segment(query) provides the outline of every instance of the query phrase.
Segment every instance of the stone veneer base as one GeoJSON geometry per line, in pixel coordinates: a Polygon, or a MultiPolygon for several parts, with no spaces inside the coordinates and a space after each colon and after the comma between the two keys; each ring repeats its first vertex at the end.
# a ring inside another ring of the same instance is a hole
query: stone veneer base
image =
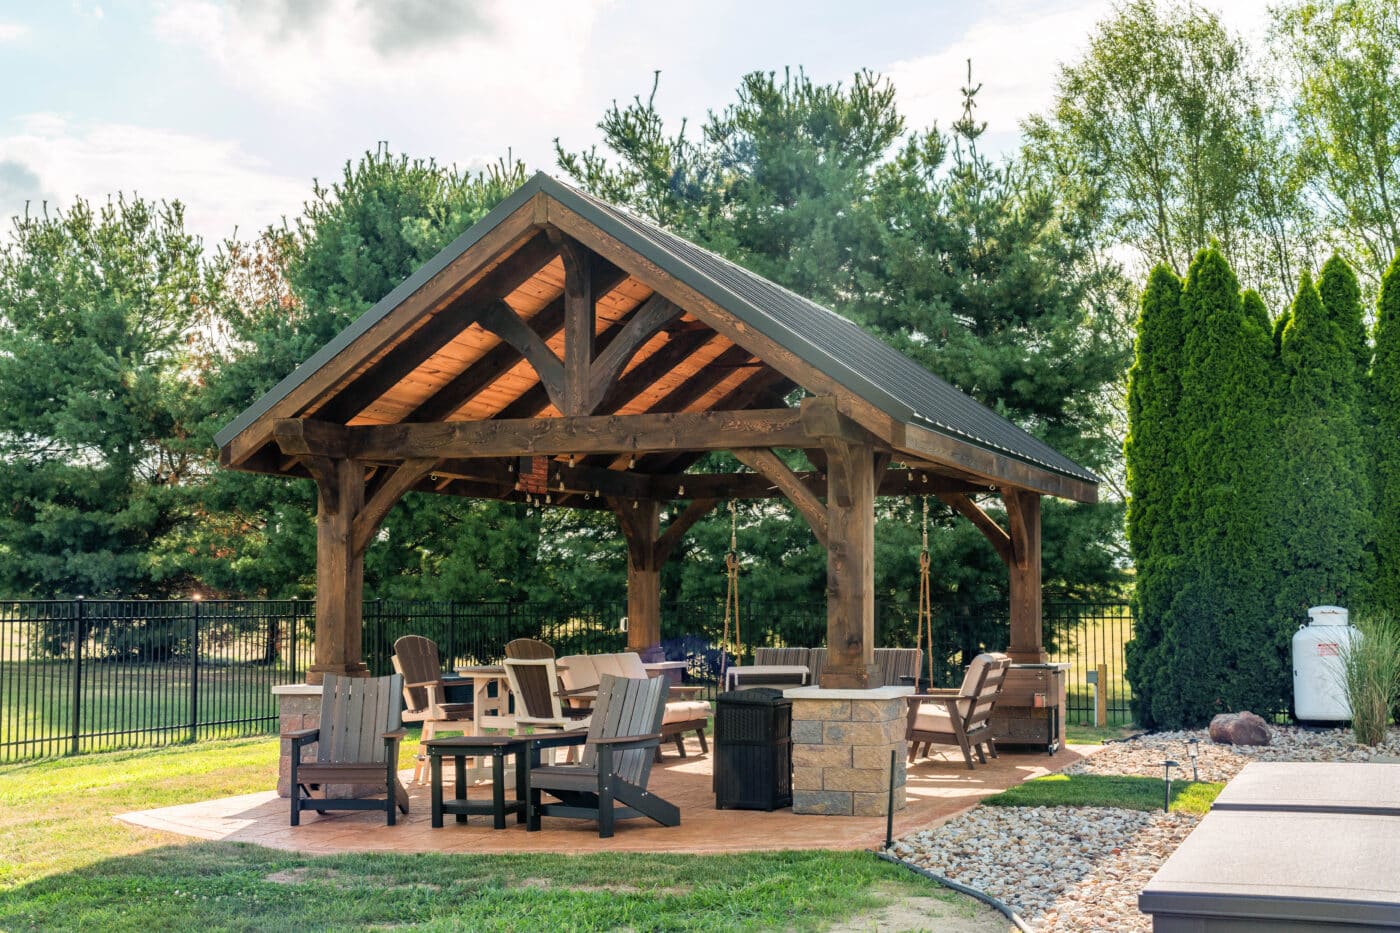
{"type": "Polygon", "coordinates": [[[888,813],[891,759],[893,753],[895,774],[894,802],[896,811],[905,808],[907,697],[914,692],[913,687],[885,687],[861,690],[804,687],[785,690],[785,696],[792,700],[793,779],[793,812],[800,814],[864,816],[882,816],[888,813]]]}

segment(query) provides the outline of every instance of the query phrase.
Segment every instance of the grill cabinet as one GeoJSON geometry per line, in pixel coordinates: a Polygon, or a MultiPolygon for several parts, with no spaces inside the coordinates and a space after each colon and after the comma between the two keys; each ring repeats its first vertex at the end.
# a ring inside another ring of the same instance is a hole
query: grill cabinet
{"type": "Polygon", "coordinates": [[[721,693],[717,696],[714,735],[714,787],[717,809],[747,809],[771,811],[792,806],[791,756],[791,703],[779,689],[754,688],[721,693]]]}

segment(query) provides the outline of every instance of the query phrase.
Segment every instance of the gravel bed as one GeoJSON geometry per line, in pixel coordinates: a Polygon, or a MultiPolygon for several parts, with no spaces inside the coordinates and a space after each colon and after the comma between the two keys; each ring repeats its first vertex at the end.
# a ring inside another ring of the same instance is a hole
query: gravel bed
{"type": "MultiPolygon", "coordinates": [[[[988,893],[1010,905],[1035,930],[1096,931],[1151,930],[1151,919],[1137,911],[1137,894],[1201,819],[1196,814],[1131,811],[1113,808],[1023,807],[978,807],[939,826],[911,833],[897,840],[891,854],[910,863],[988,893]]],[[[1172,758],[1183,765],[1173,776],[1190,778],[1187,740],[1200,739],[1200,776],[1203,781],[1228,781],[1251,760],[1288,761],[1360,761],[1400,757],[1400,729],[1392,729],[1386,742],[1374,748],[1354,744],[1350,730],[1309,730],[1273,726],[1273,745],[1255,748],[1214,745],[1205,730],[1153,734],[1110,745],[1064,770],[1068,773],[1119,774],[1161,777],[1163,758],[1172,758]]]]}
{"type": "Polygon", "coordinates": [[[1400,758],[1400,729],[1391,728],[1386,742],[1374,747],[1354,744],[1351,729],[1312,730],[1286,726],[1271,726],[1273,743],[1267,747],[1216,745],[1210,741],[1207,730],[1154,733],[1123,742],[1110,744],[1095,754],[1065,769],[1066,773],[1133,775],[1162,777],[1164,759],[1176,760],[1181,767],[1173,770],[1173,779],[1190,778],[1191,769],[1188,753],[1188,741],[1193,738],[1199,739],[1198,771],[1201,781],[1224,782],[1230,780],[1250,761],[1337,761],[1363,762],[1378,758],[1400,758]]]}

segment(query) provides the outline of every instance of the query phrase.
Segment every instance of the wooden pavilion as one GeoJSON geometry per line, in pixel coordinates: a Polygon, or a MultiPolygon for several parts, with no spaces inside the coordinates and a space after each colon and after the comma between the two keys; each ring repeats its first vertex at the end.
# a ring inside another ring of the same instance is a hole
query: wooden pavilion
{"type": "Polygon", "coordinates": [[[316,643],[310,683],[326,672],[365,673],[361,650],[362,555],[395,501],[410,490],[614,511],[628,546],[629,646],[649,657],[658,653],[660,569],[684,533],[723,498],[787,497],[828,551],[828,659],[822,687],[867,687],[872,666],[874,500],[877,495],[933,494],[976,525],[1009,567],[1011,604],[1010,655],[1019,662],[1042,662],[1040,500],[1042,494],[1090,503],[1097,498],[1097,477],[838,315],[648,222],[538,173],[218,434],[221,464],[236,469],[314,479],[318,487],[316,643]],[[687,472],[702,454],[727,450],[752,472],[713,474],[687,472]],[[1001,497],[1008,519],[1004,529],[977,502],[990,494],[1001,497]],[[775,450],[802,450],[811,469],[792,471],[775,450]],[[676,514],[663,529],[663,509],[676,514]]]}

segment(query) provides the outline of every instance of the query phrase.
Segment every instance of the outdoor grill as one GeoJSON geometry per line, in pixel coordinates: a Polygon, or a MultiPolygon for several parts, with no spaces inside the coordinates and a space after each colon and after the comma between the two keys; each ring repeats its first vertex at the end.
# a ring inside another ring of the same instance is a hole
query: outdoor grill
{"type": "Polygon", "coordinates": [[[770,811],[792,806],[791,757],[791,703],[779,689],[755,688],[720,693],[716,701],[714,744],[714,785],[717,809],[749,809],[770,811]]]}

